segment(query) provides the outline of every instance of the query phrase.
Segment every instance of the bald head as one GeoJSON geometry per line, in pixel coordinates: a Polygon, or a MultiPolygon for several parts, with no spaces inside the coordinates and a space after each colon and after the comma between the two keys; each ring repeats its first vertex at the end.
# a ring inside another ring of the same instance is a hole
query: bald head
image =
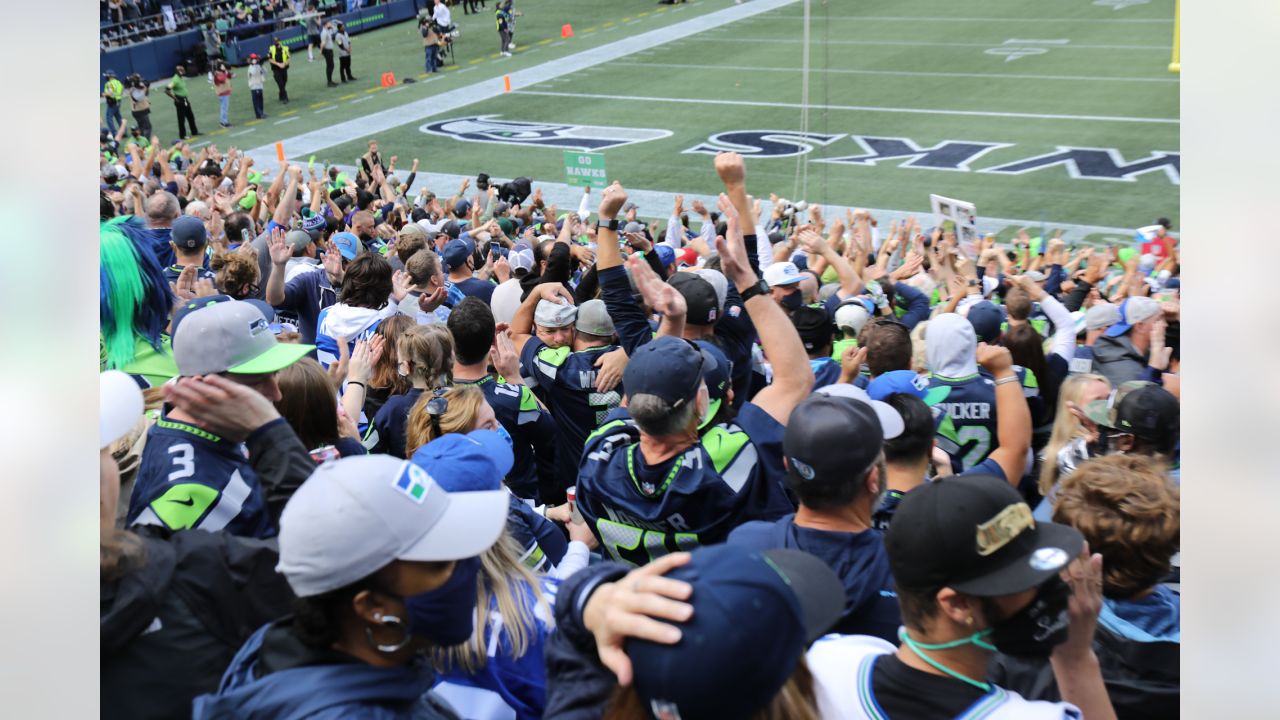
{"type": "Polygon", "coordinates": [[[166,191],[159,191],[149,197],[145,204],[146,220],[149,228],[166,228],[171,227],[173,221],[180,216],[181,210],[177,197],[173,194],[166,191]]]}
{"type": "Polygon", "coordinates": [[[189,202],[185,209],[185,214],[197,217],[206,222],[211,219],[211,211],[209,207],[205,202],[197,200],[189,202]]]}

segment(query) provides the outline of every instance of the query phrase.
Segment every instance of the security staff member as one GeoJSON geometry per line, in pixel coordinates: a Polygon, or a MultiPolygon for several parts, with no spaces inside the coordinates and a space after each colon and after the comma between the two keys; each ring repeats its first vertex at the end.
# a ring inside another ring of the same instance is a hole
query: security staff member
{"type": "Polygon", "coordinates": [[[337,87],[337,84],[333,82],[332,77],[334,66],[334,50],[336,29],[332,20],[325,23],[320,36],[320,49],[325,62],[325,70],[327,87],[337,87]]]}
{"type": "Polygon", "coordinates": [[[175,73],[164,91],[174,101],[179,129],[179,137],[183,139],[188,137],[187,128],[189,124],[191,136],[199,135],[193,111],[189,100],[186,82],[184,78],[185,70],[184,65],[176,65],[175,73]]]}
{"type": "Polygon", "coordinates": [[[287,47],[277,37],[273,37],[273,43],[268,50],[268,57],[272,70],[274,80],[278,88],[278,99],[283,104],[288,104],[289,100],[286,88],[288,77],[288,70],[290,59],[290,53],[287,47]]]}
{"type": "Polygon", "coordinates": [[[104,73],[106,79],[103,90],[102,95],[106,102],[106,124],[110,135],[115,135],[122,121],[120,109],[120,102],[124,89],[122,83],[116,79],[115,70],[107,69],[104,73]]]}

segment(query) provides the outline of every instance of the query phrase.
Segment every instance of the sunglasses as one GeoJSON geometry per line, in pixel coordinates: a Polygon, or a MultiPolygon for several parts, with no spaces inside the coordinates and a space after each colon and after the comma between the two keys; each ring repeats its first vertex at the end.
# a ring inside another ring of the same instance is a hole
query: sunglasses
{"type": "Polygon", "coordinates": [[[446,386],[441,388],[437,388],[432,391],[433,397],[427,401],[426,410],[430,418],[435,435],[438,439],[443,434],[440,425],[440,417],[446,413],[449,405],[448,400],[445,396],[449,389],[446,386]]]}

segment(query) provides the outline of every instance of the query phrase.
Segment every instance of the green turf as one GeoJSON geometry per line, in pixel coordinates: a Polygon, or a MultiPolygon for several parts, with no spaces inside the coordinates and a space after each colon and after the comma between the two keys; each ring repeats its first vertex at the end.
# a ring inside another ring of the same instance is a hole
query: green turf
{"type": "MultiPolygon", "coordinates": [[[[1116,149],[1130,163],[1154,152],[1179,150],[1179,125],[1102,120],[979,116],[933,113],[868,112],[847,106],[955,111],[1167,119],[1178,119],[1178,76],[1166,72],[1172,35],[1173,0],[1114,9],[1078,0],[1070,5],[1008,0],[961,4],[933,0],[813,3],[809,131],[911,139],[924,148],[947,139],[1011,144],[974,160],[975,170],[1052,151],[1058,146],[1116,149]],[[1049,48],[1047,53],[1010,60],[983,52],[1012,39],[1066,39],[1068,44],[1014,43],[1049,48]]],[[[635,188],[709,194],[719,189],[709,156],[683,153],[719,131],[800,129],[798,108],[665,102],[665,98],[794,104],[801,102],[801,3],[559,79],[482,102],[439,118],[496,113],[506,119],[668,129],[671,137],[607,151],[609,176],[635,188]],[[521,91],[651,98],[615,100],[525,94],[521,91]]],[[[931,192],[974,202],[981,216],[1116,227],[1139,227],[1162,215],[1178,219],[1178,187],[1162,173],[1148,173],[1126,182],[1071,178],[1061,165],[1017,176],[900,167],[901,160],[883,160],[873,166],[835,165],[814,160],[862,153],[860,145],[845,138],[808,155],[808,200],[924,212],[931,192]]],[[[492,20],[454,14],[465,32],[458,46],[466,72],[450,71],[441,79],[394,94],[374,90],[371,100],[318,114],[309,104],[354,90],[323,90],[322,64],[295,60],[297,121],[217,142],[252,147],[473,82],[496,82],[504,71],[532,65],[634,32],[731,6],[730,0],[704,0],[677,12],[658,12],[651,0],[624,0],[604,5],[586,0],[524,1],[517,57],[469,65],[477,43],[493,44],[492,20]],[[580,36],[563,45],[535,44],[546,37],[558,42],[562,23],[573,22],[580,36]],[[602,23],[627,17],[633,22],[607,33],[602,23]]],[[[406,125],[377,134],[384,148],[402,158],[420,156],[431,171],[564,180],[561,151],[464,142],[421,134],[421,120],[406,118],[406,125]]],[[[407,24],[357,37],[355,73],[370,87],[381,70],[366,58],[376,41],[380,57],[397,58],[384,69],[420,70],[420,49],[407,24]]],[[[795,197],[798,159],[749,159],[750,192],[795,197]]],[[[347,162],[365,150],[362,137],[320,152],[321,158],[347,162]]],[[[217,116],[211,90],[196,108],[201,118],[217,116]]],[[[247,108],[249,95],[237,86],[235,107],[247,108]]]]}

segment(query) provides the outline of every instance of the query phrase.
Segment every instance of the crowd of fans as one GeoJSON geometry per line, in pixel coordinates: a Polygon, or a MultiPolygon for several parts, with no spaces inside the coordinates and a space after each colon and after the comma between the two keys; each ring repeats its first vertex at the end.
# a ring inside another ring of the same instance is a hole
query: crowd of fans
{"type": "Polygon", "coordinates": [[[373,141],[355,171],[282,164],[272,172],[237,151],[104,138],[100,203],[102,712],[105,717],[654,718],[1176,717],[1179,692],[1179,250],[1163,219],[1125,247],[1070,247],[1057,237],[983,238],[972,256],[960,249],[951,227],[881,222],[864,210],[829,219],[820,208],[752,199],[742,157],[724,152],[713,163],[725,191],[712,203],[676,197],[673,208],[638,208],[617,183],[567,209],[551,205],[528,177],[428,189],[373,141]]]}
{"type": "MultiPolygon", "coordinates": [[[[348,3],[335,0],[217,0],[210,2],[199,0],[100,0],[100,43],[103,50],[141,42],[175,32],[197,29],[203,32],[211,30],[225,36],[236,30],[313,13],[330,14],[345,10],[348,3]]],[[[365,0],[360,6],[376,4],[380,0],[365,0]]]]}

